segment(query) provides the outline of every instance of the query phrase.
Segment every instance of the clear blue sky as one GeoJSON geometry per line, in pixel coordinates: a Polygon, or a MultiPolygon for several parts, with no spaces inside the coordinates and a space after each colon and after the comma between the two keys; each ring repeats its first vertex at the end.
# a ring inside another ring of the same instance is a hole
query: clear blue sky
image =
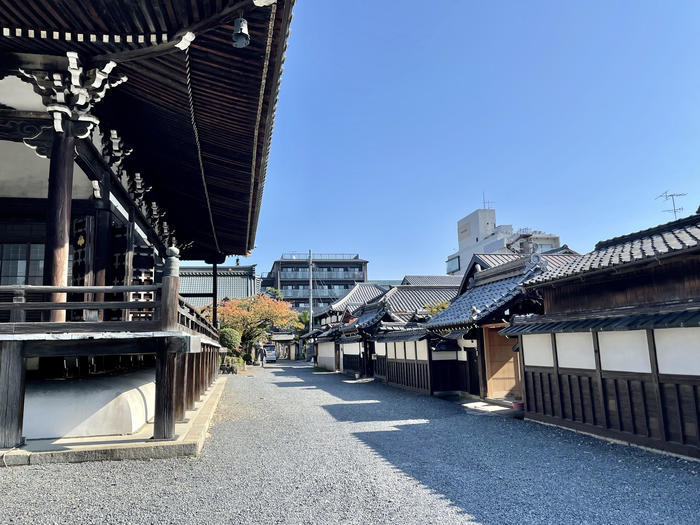
{"type": "Polygon", "coordinates": [[[555,232],[571,247],[585,253],[599,240],[671,220],[662,210],[670,206],[654,197],[666,190],[688,193],[681,201],[686,216],[700,206],[700,2],[652,2],[466,1],[363,1],[298,0],[292,26],[257,237],[257,249],[242,264],[258,263],[258,271],[268,271],[272,261],[284,251],[358,252],[369,261],[369,278],[400,278],[405,274],[443,274],[445,257],[457,248],[456,221],[481,205],[482,190],[495,205],[498,222],[555,232]]]}

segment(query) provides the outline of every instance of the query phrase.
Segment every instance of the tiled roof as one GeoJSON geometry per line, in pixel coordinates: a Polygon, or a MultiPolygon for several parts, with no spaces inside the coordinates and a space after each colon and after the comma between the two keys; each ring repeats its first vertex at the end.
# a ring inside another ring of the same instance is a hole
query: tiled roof
{"type": "Polygon", "coordinates": [[[329,311],[342,312],[346,310],[351,313],[364,304],[373,301],[385,293],[389,287],[368,283],[356,283],[354,287],[343,297],[329,306],[329,311]]]}
{"type": "Polygon", "coordinates": [[[649,260],[653,258],[660,258],[686,251],[700,249],[700,215],[694,215],[689,217],[675,221],[646,230],[600,242],[596,246],[594,251],[576,258],[568,263],[557,267],[548,267],[546,271],[525,282],[526,286],[554,281],[584,274],[616,268],[649,260]]]}
{"type": "Polygon", "coordinates": [[[508,253],[510,254],[490,253],[488,254],[474,254],[475,262],[480,263],[484,268],[489,267],[487,268],[498,266],[517,259],[523,256],[522,254],[508,253]]]}
{"type": "Polygon", "coordinates": [[[353,322],[341,327],[341,331],[345,333],[354,331],[360,329],[365,329],[371,327],[382,319],[387,312],[386,304],[379,302],[381,303],[372,303],[363,307],[359,313],[359,317],[353,321],[353,322]]]}
{"type": "Polygon", "coordinates": [[[392,288],[380,299],[389,306],[391,312],[395,314],[405,313],[412,314],[416,312],[424,311],[426,305],[432,305],[439,302],[452,301],[456,296],[458,289],[458,285],[450,286],[425,286],[401,285],[392,288]]]}
{"type": "MultiPolygon", "coordinates": [[[[255,276],[255,265],[246,266],[219,267],[217,271],[217,294],[219,299],[245,298],[254,295],[259,292],[258,282],[255,276]]],[[[212,303],[211,296],[212,292],[213,274],[211,267],[180,267],[180,294],[198,294],[204,297],[185,296],[185,300],[194,306],[205,306],[212,303]]]]}
{"type": "Polygon", "coordinates": [[[506,303],[520,293],[520,284],[524,277],[520,275],[470,288],[455,300],[449,307],[435,315],[427,324],[428,328],[439,329],[451,326],[468,325],[476,322],[506,303]]]}
{"type": "Polygon", "coordinates": [[[416,285],[439,286],[459,286],[462,276],[460,275],[406,275],[401,283],[403,285],[416,285]]]}

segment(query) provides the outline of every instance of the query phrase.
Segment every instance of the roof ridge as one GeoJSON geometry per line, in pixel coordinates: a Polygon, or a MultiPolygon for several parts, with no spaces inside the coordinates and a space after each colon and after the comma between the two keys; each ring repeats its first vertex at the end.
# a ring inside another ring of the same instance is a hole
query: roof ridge
{"type": "Polygon", "coordinates": [[[599,251],[620,244],[631,241],[649,238],[654,235],[682,229],[686,226],[700,224],[700,214],[692,214],[690,216],[665,223],[650,228],[600,241],[595,246],[593,251],[599,251]]]}

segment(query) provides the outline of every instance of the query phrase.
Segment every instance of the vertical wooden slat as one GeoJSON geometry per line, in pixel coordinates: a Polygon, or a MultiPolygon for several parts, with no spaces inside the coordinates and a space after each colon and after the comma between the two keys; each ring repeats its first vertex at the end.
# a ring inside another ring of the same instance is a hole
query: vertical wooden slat
{"type": "Polygon", "coordinates": [[[596,371],[595,376],[597,385],[598,395],[600,402],[600,415],[602,416],[602,420],[599,424],[605,428],[609,428],[608,404],[607,395],[605,390],[605,386],[602,375],[601,359],[600,356],[598,332],[592,332],[592,333],[596,371]]]}
{"type": "Polygon", "coordinates": [[[674,386],[674,390],[676,402],[676,409],[678,420],[678,430],[680,438],[680,443],[685,444],[686,443],[685,434],[685,428],[683,416],[683,412],[681,404],[681,398],[679,389],[679,385],[676,383],[674,386]]]}
{"type": "Polygon", "coordinates": [[[185,417],[186,406],[187,402],[186,398],[187,380],[187,355],[181,352],[177,354],[175,363],[176,367],[175,390],[175,421],[183,421],[185,417]]]}
{"type": "Polygon", "coordinates": [[[195,406],[196,391],[195,388],[195,354],[186,354],[187,363],[186,372],[186,410],[193,410],[195,406]]]}
{"type": "Polygon", "coordinates": [[[551,337],[551,344],[552,348],[553,364],[556,388],[558,396],[558,402],[553,404],[552,409],[553,415],[557,416],[556,411],[554,406],[557,406],[559,410],[559,416],[563,418],[564,416],[563,403],[558,360],[558,356],[556,338],[556,334],[552,332],[551,337]]]}
{"type": "Polygon", "coordinates": [[[666,426],[665,408],[664,406],[659,379],[658,364],[656,348],[653,330],[651,329],[646,330],[649,353],[649,357],[652,374],[652,386],[655,394],[658,411],[658,416],[660,435],[664,441],[668,441],[668,430],[666,426]]]}

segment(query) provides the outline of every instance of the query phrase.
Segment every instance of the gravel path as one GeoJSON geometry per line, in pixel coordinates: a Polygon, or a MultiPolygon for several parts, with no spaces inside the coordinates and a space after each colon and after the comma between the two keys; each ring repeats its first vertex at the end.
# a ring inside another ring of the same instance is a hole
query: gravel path
{"type": "Polygon", "coordinates": [[[572,523],[698,523],[700,519],[700,463],[654,454],[636,448],[615,445],[556,428],[494,416],[471,414],[455,404],[373,383],[353,382],[337,374],[315,373],[307,366],[285,364],[230,378],[201,458],[192,459],[90,463],[0,469],[0,523],[359,523],[440,524],[463,523],[499,524],[572,523]]]}

